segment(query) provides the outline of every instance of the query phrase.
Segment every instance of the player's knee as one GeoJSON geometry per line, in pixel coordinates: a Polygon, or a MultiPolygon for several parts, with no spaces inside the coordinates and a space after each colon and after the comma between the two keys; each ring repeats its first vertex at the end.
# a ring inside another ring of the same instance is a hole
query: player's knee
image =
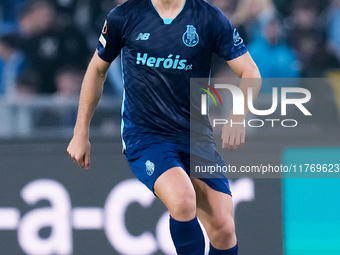
{"type": "Polygon", "coordinates": [[[170,213],[173,218],[179,221],[186,221],[190,220],[195,217],[196,213],[196,197],[194,192],[195,191],[183,194],[178,194],[174,202],[172,203],[171,208],[169,208],[170,213]]]}
{"type": "Polygon", "coordinates": [[[219,221],[215,221],[213,224],[213,229],[212,238],[213,240],[218,242],[230,239],[235,235],[235,227],[233,218],[230,216],[229,216],[224,219],[219,221]]]}
{"type": "Polygon", "coordinates": [[[218,229],[219,235],[219,236],[229,238],[235,234],[235,226],[233,221],[229,223],[226,223],[223,225],[218,229]]]}

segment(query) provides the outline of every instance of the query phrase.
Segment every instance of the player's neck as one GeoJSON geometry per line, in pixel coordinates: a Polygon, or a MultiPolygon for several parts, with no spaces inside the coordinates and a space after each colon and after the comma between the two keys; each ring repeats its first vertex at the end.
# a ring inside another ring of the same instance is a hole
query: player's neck
{"type": "Polygon", "coordinates": [[[182,9],[184,5],[186,0],[152,0],[153,4],[162,18],[169,18],[174,19],[179,13],[182,9]]]}

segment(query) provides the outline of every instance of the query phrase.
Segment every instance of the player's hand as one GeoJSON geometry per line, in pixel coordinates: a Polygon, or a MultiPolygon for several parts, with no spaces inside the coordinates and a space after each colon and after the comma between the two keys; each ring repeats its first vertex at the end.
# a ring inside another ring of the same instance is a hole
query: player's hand
{"type": "Polygon", "coordinates": [[[230,121],[228,119],[228,123],[223,126],[221,138],[222,140],[222,148],[224,149],[228,149],[232,151],[236,150],[242,146],[245,142],[245,128],[244,126],[239,124],[234,124],[231,128],[230,121]]]}
{"type": "Polygon", "coordinates": [[[73,160],[81,167],[87,169],[89,169],[90,161],[90,150],[91,146],[88,137],[76,136],[74,136],[70,142],[68,146],[67,151],[73,160]]]}

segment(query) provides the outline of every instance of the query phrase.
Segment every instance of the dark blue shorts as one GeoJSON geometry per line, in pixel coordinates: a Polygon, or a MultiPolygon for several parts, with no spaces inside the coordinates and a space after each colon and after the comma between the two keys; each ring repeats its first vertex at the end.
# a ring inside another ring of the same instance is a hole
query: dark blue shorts
{"type": "Polygon", "coordinates": [[[125,155],[132,171],[140,181],[144,184],[154,193],[153,189],[156,179],[166,171],[174,167],[181,167],[190,177],[200,179],[205,182],[208,186],[217,191],[231,195],[228,179],[226,177],[225,173],[211,175],[206,173],[202,174],[195,172],[195,167],[199,166],[202,170],[206,166],[225,166],[225,163],[221,155],[216,151],[215,144],[211,143],[200,148],[190,149],[190,145],[185,145],[155,141],[133,149],[132,157],[125,155]]]}

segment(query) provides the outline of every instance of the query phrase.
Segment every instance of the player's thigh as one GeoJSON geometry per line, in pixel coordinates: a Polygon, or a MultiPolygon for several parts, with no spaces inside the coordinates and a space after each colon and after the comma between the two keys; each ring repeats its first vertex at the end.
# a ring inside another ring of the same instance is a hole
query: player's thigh
{"type": "Polygon", "coordinates": [[[189,177],[185,171],[180,167],[173,167],[165,172],[156,179],[154,186],[154,192],[156,196],[158,196],[167,207],[171,214],[176,220],[185,221],[190,220],[195,217],[196,211],[196,200],[195,191],[192,183],[189,177]]]}
{"type": "Polygon", "coordinates": [[[233,234],[235,230],[234,231],[233,208],[232,197],[228,194],[212,189],[208,184],[203,181],[199,179],[191,179],[196,193],[197,215],[205,227],[210,238],[212,239],[212,234],[222,228],[225,233],[229,234],[233,234]]]}
{"type": "MultiPolygon", "coordinates": [[[[229,182],[224,172],[219,172],[217,171],[212,174],[208,172],[206,173],[199,173],[193,172],[192,177],[192,181],[196,193],[197,201],[197,215],[201,218],[202,223],[206,222],[206,228],[214,227],[223,224],[233,223],[233,207],[229,182]]],[[[221,168],[226,165],[224,160],[220,154],[216,149],[215,144],[211,143],[204,146],[198,147],[191,151],[191,155],[190,160],[191,166],[198,166],[211,167],[220,166],[221,168]]]]}

